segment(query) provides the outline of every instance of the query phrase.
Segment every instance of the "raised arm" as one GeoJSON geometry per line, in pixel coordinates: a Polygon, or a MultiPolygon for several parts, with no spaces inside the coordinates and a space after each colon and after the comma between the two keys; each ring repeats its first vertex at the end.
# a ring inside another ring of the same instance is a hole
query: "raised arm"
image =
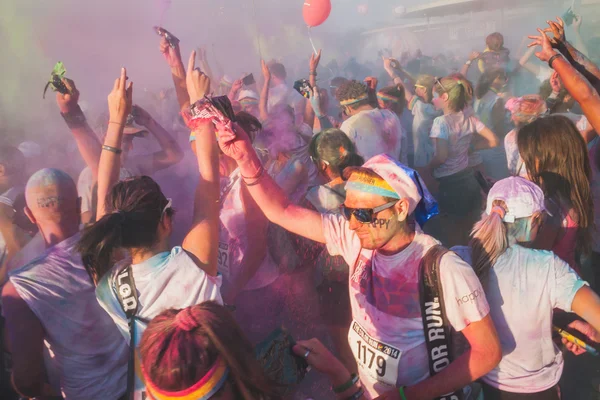
{"type": "Polygon", "coordinates": [[[269,89],[271,78],[271,74],[269,69],[267,65],[264,60],[261,60],[261,65],[264,82],[263,87],[261,92],[259,106],[260,118],[262,122],[266,121],[268,118],[268,105],[269,89]]]}
{"type": "MultiPolygon", "coordinates": [[[[156,139],[160,146],[161,150],[151,155],[152,159],[151,167],[149,171],[143,171],[144,174],[150,175],[155,172],[169,167],[180,162],[183,158],[183,151],[171,134],[165,129],[145,110],[141,107],[136,105],[134,107],[135,122],[140,125],[144,126],[156,139]]],[[[142,157],[147,158],[148,154],[142,157]]]]}
{"type": "Polygon", "coordinates": [[[80,153],[86,164],[91,170],[95,179],[98,174],[98,168],[101,150],[101,145],[100,141],[87,122],[82,110],[78,104],[78,100],[80,94],[72,80],[64,78],[62,80],[69,90],[67,94],[56,93],[56,100],[61,113],[74,137],[80,153]]]}
{"type": "Polygon", "coordinates": [[[600,90],[600,70],[597,65],[590,60],[581,52],[569,43],[566,39],[564,26],[564,22],[561,18],[557,17],[557,21],[548,21],[549,27],[543,31],[546,32],[552,32],[554,37],[550,39],[550,44],[564,55],[577,71],[581,73],[592,85],[597,91],[600,90]]]}
{"type": "Polygon", "coordinates": [[[106,214],[105,200],[112,187],[118,182],[120,173],[123,131],[127,116],[131,113],[133,89],[133,84],[131,81],[127,86],[127,80],[126,69],[122,67],[120,78],[116,79],[112,90],[108,97],[109,120],[106,137],[102,150],[98,170],[98,189],[97,193],[98,199],[96,222],[106,214]]]}
{"type": "Polygon", "coordinates": [[[199,64],[200,67],[204,74],[209,78],[211,82],[216,82],[216,79],[209,64],[208,59],[207,53],[205,48],[199,47],[197,50],[197,56],[199,64]]]}
{"type": "MultiPolygon", "coordinates": [[[[195,195],[192,227],[184,239],[182,246],[194,260],[198,266],[211,276],[217,276],[219,228],[219,172],[218,149],[215,138],[214,127],[212,123],[207,121],[194,132],[196,137],[195,144],[198,167],[200,176],[195,195]]],[[[195,51],[193,51],[189,60],[187,75],[187,85],[190,101],[194,104],[210,92],[210,81],[206,75],[194,68],[195,58],[195,51]]]]}
{"type": "Polygon", "coordinates": [[[474,51],[470,53],[470,54],[467,62],[462,66],[459,73],[465,77],[467,77],[468,72],[473,62],[478,59],[481,55],[478,51],[474,51]]]}
{"type": "Polygon", "coordinates": [[[589,51],[581,35],[580,29],[584,18],[580,15],[576,15],[573,22],[573,28],[575,39],[575,47],[579,49],[582,54],[586,57],[589,57],[589,51]]]}
{"type": "MultiPolygon", "coordinates": [[[[384,68],[390,77],[394,82],[398,86],[404,88],[405,98],[408,105],[412,101],[414,94],[413,90],[414,86],[414,81],[410,87],[405,87],[403,80],[400,76],[404,71],[400,69],[395,69],[392,67],[393,59],[391,58],[386,58],[382,56],[383,61],[384,65],[384,68]]],[[[406,76],[412,79],[407,73],[406,76]]]]}
{"type": "Polygon", "coordinates": [[[580,105],[587,119],[597,132],[600,132],[600,96],[587,79],[580,73],[563,57],[553,48],[549,39],[545,31],[538,29],[540,36],[530,36],[534,41],[528,46],[540,46],[541,50],[535,54],[542,61],[548,62],[552,59],[551,67],[559,74],[564,86],[569,93],[580,105]]]}
{"type": "Polygon", "coordinates": [[[289,231],[318,242],[325,243],[325,238],[322,226],[321,214],[292,204],[283,191],[268,174],[262,166],[255,151],[252,147],[248,135],[237,125],[234,133],[222,130],[219,131],[219,145],[224,154],[236,160],[245,183],[251,195],[269,220],[289,231]]]}
{"type": "Polygon", "coordinates": [[[519,64],[528,71],[537,76],[539,76],[541,71],[541,67],[529,61],[535,52],[535,48],[529,48],[524,54],[519,61],[519,64]]]}
{"type": "Polygon", "coordinates": [[[321,50],[317,53],[319,54],[311,53],[311,57],[309,63],[309,84],[313,89],[313,93],[311,95],[310,101],[305,102],[304,122],[312,128],[314,128],[315,122],[315,117],[319,118],[317,111],[312,103],[315,91],[318,93],[317,83],[316,79],[317,75],[317,69],[320,61],[321,55],[321,50]]]}
{"type": "Polygon", "coordinates": [[[161,53],[162,53],[171,69],[171,73],[178,101],[181,111],[189,109],[190,101],[186,86],[186,72],[181,57],[180,49],[178,43],[174,48],[170,46],[169,42],[163,37],[161,37],[159,46],[161,53]]]}

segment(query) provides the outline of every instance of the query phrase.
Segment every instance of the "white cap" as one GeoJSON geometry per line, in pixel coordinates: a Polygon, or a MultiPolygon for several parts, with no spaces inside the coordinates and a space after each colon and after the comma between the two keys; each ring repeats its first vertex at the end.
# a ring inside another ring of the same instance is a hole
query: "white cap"
{"type": "Polygon", "coordinates": [[[258,94],[255,91],[246,89],[240,91],[238,96],[238,100],[243,100],[241,99],[248,98],[258,100],[260,99],[258,94]]]}
{"type": "Polygon", "coordinates": [[[511,177],[498,181],[491,189],[487,198],[486,214],[490,215],[493,208],[493,202],[496,200],[501,200],[506,204],[507,210],[503,218],[504,222],[514,223],[515,219],[529,217],[540,211],[545,211],[545,207],[544,203],[545,197],[541,188],[534,183],[521,177],[511,177]]]}

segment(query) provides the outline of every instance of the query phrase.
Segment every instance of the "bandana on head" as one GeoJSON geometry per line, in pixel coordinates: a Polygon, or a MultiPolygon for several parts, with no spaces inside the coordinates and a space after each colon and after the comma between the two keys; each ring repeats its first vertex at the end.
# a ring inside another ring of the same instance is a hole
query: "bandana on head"
{"type": "Polygon", "coordinates": [[[145,370],[143,370],[143,373],[147,391],[155,400],[208,400],[218,392],[222,388],[226,381],[229,373],[229,369],[226,364],[223,358],[219,356],[213,366],[201,380],[190,388],[179,391],[173,392],[162,390],[155,386],[151,381],[145,370]]]}
{"type": "Polygon", "coordinates": [[[409,203],[409,214],[414,213],[416,221],[422,226],[430,219],[439,213],[437,202],[428,190],[424,182],[417,172],[395,160],[391,157],[383,154],[372,157],[362,167],[372,171],[379,175],[385,184],[382,184],[379,179],[375,180],[371,179],[374,182],[364,182],[361,178],[359,174],[352,174],[351,178],[347,184],[345,189],[352,189],[364,192],[378,194],[387,197],[402,199],[407,199],[409,203]],[[390,195],[390,190],[394,195],[390,195]]]}
{"type": "Polygon", "coordinates": [[[357,103],[361,101],[366,100],[369,98],[367,94],[366,94],[362,96],[361,97],[352,99],[348,99],[340,101],[340,105],[345,106],[351,105],[357,103]]]}
{"type": "Polygon", "coordinates": [[[400,99],[396,97],[386,93],[380,92],[377,93],[377,98],[383,101],[393,102],[396,103],[400,102],[400,99]]]}
{"type": "Polygon", "coordinates": [[[546,102],[538,95],[529,95],[509,100],[505,107],[510,110],[513,118],[515,121],[523,123],[528,123],[532,122],[547,111],[546,102]]]}

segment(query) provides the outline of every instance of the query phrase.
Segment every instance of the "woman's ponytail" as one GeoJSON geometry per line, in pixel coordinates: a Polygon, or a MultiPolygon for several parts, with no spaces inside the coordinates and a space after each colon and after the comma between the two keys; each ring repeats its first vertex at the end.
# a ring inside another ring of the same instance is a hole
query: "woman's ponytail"
{"type": "Polygon", "coordinates": [[[472,251],[472,265],[478,277],[483,284],[487,282],[490,269],[495,263],[500,255],[508,248],[509,244],[507,233],[507,229],[503,221],[506,210],[501,201],[496,200],[490,214],[484,214],[481,220],[475,224],[471,235],[472,237],[470,244],[472,251]]]}
{"type": "Polygon", "coordinates": [[[113,251],[122,246],[122,226],[126,217],[125,212],[118,212],[105,215],[98,221],[85,230],[78,244],[78,250],[81,254],[84,266],[94,284],[97,285],[101,278],[111,269],[112,265],[113,251]]]}

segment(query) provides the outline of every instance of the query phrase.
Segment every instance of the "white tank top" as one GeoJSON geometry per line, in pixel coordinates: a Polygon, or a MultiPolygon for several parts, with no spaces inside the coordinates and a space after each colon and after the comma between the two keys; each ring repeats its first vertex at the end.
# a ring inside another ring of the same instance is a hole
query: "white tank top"
{"type": "Polygon", "coordinates": [[[45,253],[28,264],[10,273],[10,280],[20,295],[41,322],[46,333],[45,344],[50,355],[46,360],[46,369],[59,377],[62,394],[65,399],[116,399],[123,395],[127,387],[126,378],[128,358],[128,345],[109,316],[100,306],[96,299],[95,289],[75,247],[80,237],[79,233],[46,250],[45,253]]]}
{"type": "MultiPolygon", "coordinates": [[[[248,238],[248,233],[252,231],[252,227],[247,227],[244,207],[241,193],[242,181],[238,168],[230,176],[221,178],[221,198],[219,252],[219,271],[223,276],[224,281],[229,283],[236,279],[240,271],[245,256],[249,249],[248,238]]],[[[277,266],[268,252],[257,271],[244,288],[244,290],[252,290],[264,287],[272,283],[278,278],[279,274],[277,266]]]]}

